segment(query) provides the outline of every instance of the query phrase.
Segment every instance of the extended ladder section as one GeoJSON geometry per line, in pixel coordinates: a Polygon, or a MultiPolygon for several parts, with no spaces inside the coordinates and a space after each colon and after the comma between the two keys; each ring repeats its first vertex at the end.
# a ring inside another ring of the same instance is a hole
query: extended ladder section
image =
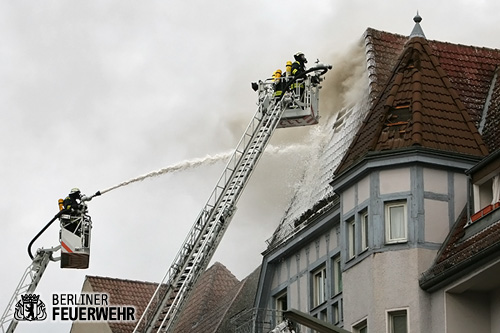
{"type": "MultiPolygon", "coordinates": [[[[236,204],[272,135],[277,127],[284,112],[293,102],[293,98],[274,99],[272,89],[267,88],[259,93],[259,105],[257,110],[224,170],[215,187],[171,265],[155,292],[143,313],[136,326],[134,332],[164,332],[172,329],[180,311],[193,287],[200,276],[206,269],[221,239],[229,224],[236,209],[236,204]]],[[[306,89],[319,89],[319,76],[324,74],[332,67],[320,65],[304,73],[303,80],[311,82],[311,77],[305,77],[306,73],[315,72],[316,84],[306,84],[306,89]]],[[[300,77],[290,80],[288,86],[300,77]]]]}
{"type": "Polygon", "coordinates": [[[15,311],[17,302],[21,301],[21,295],[32,294],[35,290],[50,260],[52,260],[52,254],[59,249],[59,245],[58,247],[47,249],[39,249],[36,254],[32,262],[25,271],[13,295],[10,300],[6,309],[1,318],[1,333],[10,333],[14,331],[18,323],[15,311]]]}

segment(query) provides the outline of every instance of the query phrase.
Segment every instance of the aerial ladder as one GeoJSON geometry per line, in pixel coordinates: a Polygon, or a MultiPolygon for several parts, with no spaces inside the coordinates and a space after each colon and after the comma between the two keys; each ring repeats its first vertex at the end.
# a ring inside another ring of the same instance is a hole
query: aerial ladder
{"type": "Polygon", "coordinates": [[[192,289],[201,275],[206,269],[236,210],[236,204],[276,128],[311,125],[318,123],[319,116],[318,109],[320,84],[322,77],[332,66],[318,63],[298,76],[282,78],[285,82],[284,94],[276,97],[274,93],[274,83],[271,79],[252,84],[258,92],[258,109],[250,122],[204,207],[196,219],[184,242],[157,288],[137,323],[134,332],[140,333],[163,332],[171,332],[180,313],[192,289]],[[302,83],[293,92],[289,89],[295,81],[302,83]]]}
{"type": "Polygon", "coordinates": [[[101,194],[99,192],[89,197],[83,196],[78,199],[79,209],[75,212],[69,212],[62,208],[40,231],[31,241],[28,246],[28,253],[32,261],[23,274],[0,320],[0,333],[13,333],[20,320],[43,320],[46,313],[44,308],[37,308],[37,313],[32,313],[29,318],[24,314],[23,303],[24,298],[33,295],[50,261],[60,261],[60,268],[70,268],[83,269],[88,268],[90,253],[90,237],[92,225],[91,218],[88,214],[88,209],[86,203],[96,196],[101,194]],[[60,222],[59,245],[47,249],[39,248],[33,256],[31,247],[40,236],[44,232],[58,219],[60,222]],[[60,250],[60,257],[54,257],[54,254],[60,250]]]}

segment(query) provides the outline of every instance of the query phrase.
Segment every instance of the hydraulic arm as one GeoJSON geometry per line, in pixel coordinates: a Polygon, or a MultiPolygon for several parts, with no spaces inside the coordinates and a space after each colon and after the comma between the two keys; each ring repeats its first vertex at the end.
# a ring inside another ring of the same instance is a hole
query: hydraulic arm
{"type": "Polygon", "coordinates": [[[22,294],[32,294],[35,290],[50,260],[54,260],[52,257],[53,253],[59,250],[60,246],[48,249],[39,249],[33,259],[32,263],[28,266],[23,275],[1,318],[1,333],[10,333],[14,331],[18,323],[15,317],[15,308],[16,302],[20,300],[22,294]]]}

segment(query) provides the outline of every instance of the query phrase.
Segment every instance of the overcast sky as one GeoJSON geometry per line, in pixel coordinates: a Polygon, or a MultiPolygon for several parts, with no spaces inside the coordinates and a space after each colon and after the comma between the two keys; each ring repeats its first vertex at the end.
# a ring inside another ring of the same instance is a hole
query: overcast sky
{"type": "MultiPolygon", "coordinates": [[[[340,67],[350,45],[358,41],[367,27],[408,35],[414,26],[413,18],[418,10],[423,19],[421,26],[428,39],[500,49],[499,2],[474,0],[434,1],[289,0],[149,1],[112,0],[60,1],[17,0],[0,2],[0,106],[2,117],[0,124],[0,145],[2,154],[0,195],[2,272],[0,276],[0,313],[4,310],[29,261],[26,248],[30,240],[57,212],[57,200],[64,197],[73,186],[89,195],[140,175],[188,160],[230,152],[235,146],[256,108],[256,95],[250,88],[250,82],[269,77],[298,51],[306,53],[310,66],[316,58],[340,67]]],[[[221,162],[149,179],[111,191],[88,204],[93,221],[91,267],[87,270],[61,270],[58,262],[50,264],[36,292],[49,303],[51,293],[79,293],[86,274],[144,281],[159,281],[169,266],[226,164],[221,162]]],[[[277,148],[264,156],[239,204],[237,212],[214,258],[242,279],[260,264],[265,243],[277,226],[303,170],[299,162],[308,154],[303,143],[314,137],[313,129],[280,130],[270,143],[277,148]]],[[[16,332],[69,332],[69,323],[20,323],[16,332]]],[[[33,249],[58,245],[58,227],[56,223],[35,244],[33,249]]]]}

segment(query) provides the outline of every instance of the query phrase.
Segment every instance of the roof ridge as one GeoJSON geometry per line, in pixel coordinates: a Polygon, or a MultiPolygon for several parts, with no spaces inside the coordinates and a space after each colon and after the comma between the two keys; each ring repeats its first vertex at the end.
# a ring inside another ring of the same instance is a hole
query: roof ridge
{"type": "Polygon", "coordinates": [[[118,281],[123,282],[138,283],[145,284],[158,285],[158,283],[156,282],[145,281],[139,280],[128,279],[120,278],[116,278],[104,276],[87,275],[85,276],[88,280],[88,278],[99,280],[103,280],[118,281]]]}

